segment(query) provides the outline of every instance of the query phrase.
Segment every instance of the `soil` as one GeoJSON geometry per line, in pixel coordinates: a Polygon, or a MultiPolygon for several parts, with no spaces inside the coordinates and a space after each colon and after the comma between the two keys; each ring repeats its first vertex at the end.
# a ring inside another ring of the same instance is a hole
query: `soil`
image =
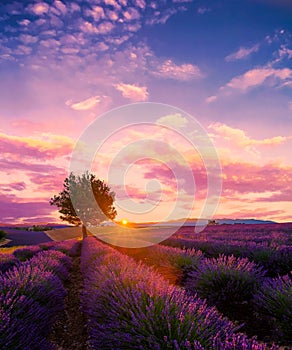
{"type": "Polygon", "coordinates": [[[80,270],[80,253],[77,257],[73,257],[73,265],[69,279],[65,284],[65,287],[68,293],[65,299],[65,309],[64,313],[60,319],[56,321],[52,328],[51,335],[49,339],[55,347],[55,350],[91,350],[88,340],[88,335],[85,316],[80,309],[80,292],[83,286],[82,276],[80,270]]]}

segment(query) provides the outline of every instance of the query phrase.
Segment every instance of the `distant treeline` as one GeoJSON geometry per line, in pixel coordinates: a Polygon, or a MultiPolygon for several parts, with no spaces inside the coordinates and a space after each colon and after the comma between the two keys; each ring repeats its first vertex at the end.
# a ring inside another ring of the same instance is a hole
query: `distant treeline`
{"type": "Polygon", "coordinates": [[[24,227],[14,227],[12,228],[18,230],[33,231],[44,231],[51,230],[54,228],[50,226],[46,226],[32,225],[34,226],[24,227]]]}

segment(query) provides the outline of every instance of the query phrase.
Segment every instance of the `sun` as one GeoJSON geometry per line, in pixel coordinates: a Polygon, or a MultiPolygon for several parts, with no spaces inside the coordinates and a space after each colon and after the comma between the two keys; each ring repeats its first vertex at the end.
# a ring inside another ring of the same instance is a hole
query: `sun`
{"type": "Polygon", "coordinates": [[[123,225],[127,225],[128,224],[128,220],[124,219],[121,220],[123,221],[121,221],[123,225]]]}

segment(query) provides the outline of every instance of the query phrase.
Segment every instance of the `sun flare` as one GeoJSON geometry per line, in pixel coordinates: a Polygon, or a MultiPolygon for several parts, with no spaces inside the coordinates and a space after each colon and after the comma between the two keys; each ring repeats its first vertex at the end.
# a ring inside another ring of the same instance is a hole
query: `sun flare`
{"type": "Polygon", "coordinates": [[[128,220],[124,219],[121,220],[123,221],[121,221],[123,225],[127,225],[128,224],[128,220]]]}

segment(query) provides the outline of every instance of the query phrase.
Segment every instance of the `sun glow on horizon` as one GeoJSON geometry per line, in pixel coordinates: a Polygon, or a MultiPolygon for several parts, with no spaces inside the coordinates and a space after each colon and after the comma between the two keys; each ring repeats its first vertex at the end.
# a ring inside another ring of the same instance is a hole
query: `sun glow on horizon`
{"type": "Polygon", "coordinates": [[[128,220],[126,219],[122,219],[121,223],[124,225],[127,225],[128,224],[128,220]]]}

